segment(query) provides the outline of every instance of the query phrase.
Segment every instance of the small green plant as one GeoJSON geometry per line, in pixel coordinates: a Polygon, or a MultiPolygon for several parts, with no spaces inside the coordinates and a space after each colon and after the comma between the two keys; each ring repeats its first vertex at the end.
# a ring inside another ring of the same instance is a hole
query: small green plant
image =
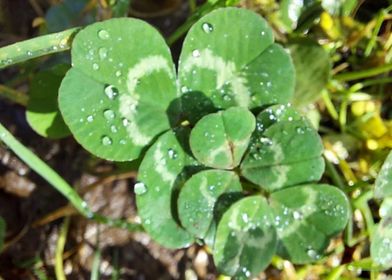
{"type": "MultiPolygon", "coordinates": [[[[186,36],[176,72],[168,46],[156,30],[144,22],[136,19],[114,19],[90,25],[83,29],[76,29],[71,48],[72,64],[61,83],[58,98],[60,111],[65,123],[78,142],[91,153],[108,160],[127,161],[142,158],[135,187],[138,212],[144,229],[159,243],[170,248],[184,248],[195,242],[208,245],[212,250],[215,263],[223,274],[239,277],[251,277],[266,268],[275,254],[299,264],[314,262],[321,258],[331,238],[343,230],[349,218],[349,203],[344,193],[333,186],[318,183],[324,171],[323,147],[318,133],[308,121],[289,104],[293,97],[295,74],[290,55],[283,47],[274,43],[272,31],[263,18],[247,10],[234,8],[216,9],[195,23],[186,36]]],[[[39,121],[42,115],[30,113],[29,120],[43,136],[62,137],[57,128],[39,121]]],[[[74,204],[80,204],[80,199],[74,195],[74,204]]],[[[57,75],[58,71],[44,75],[57,75]]],[[[66,185],[61,191],[67,193],[66,185]]]]}
{"type": "Polygon", "coordinates": [[[331,237],[339,233],[346,225],[349,215],[348,201],[341,191],[329,185],[311,183],[319,180],[324,170],[321,140],[313,126],[288,104],[294,89],[294,70],[289,54],[273,41],[272,31],[261,17],[247,10],[229,8],[217,10],[200,19],[190,30],[185,40],[180,58],[177,77],[168,47],[157,31],[144,22],[133,19],[116,19],[90,25],[77,34],[72,45],[72,66],[62,82],[59,95],[60,109],[66,123],[77,140],[93,154],[110,160],[125,161],[143,157],[135,190],[138,210],[144,228],[156,241],[169,248],[186,247],[196,241],[205,243],[212,248],[215,262],[220,271],[227,275],[249,277],[262,271],[270,262],[275,253],[296,263],[316,262],[321,257],[331,237]]]}
{"type": "Polygon", "coordinates": [[[390,152],[381,169],[375,182],[375,197],[383,200],[380,207],[379,214],[381,219],[371,236],[371,256],[375,264],[377,265],[382,269],[388,269],[392,267],[392,187],[391,189],[392,181],[392,152],[390,152]]]}

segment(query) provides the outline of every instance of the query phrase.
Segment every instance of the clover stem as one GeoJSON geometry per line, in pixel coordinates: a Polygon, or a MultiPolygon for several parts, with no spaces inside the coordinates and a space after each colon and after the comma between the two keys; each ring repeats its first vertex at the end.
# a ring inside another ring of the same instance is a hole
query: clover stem
{"type": "Polygon", "coordinates": [[[76,33],[82,28],[77,27],[56,33],[40,36],[32,39],[19,42],[0,48],[0,69],[22,62],[35,58],[46,55],[65,51],[69,50],[71,46],[72,40],[76,33]]]}

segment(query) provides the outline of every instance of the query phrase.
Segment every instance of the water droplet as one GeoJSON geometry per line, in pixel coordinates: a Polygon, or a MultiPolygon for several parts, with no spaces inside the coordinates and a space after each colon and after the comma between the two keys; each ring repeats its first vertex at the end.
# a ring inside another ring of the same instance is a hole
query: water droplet
{"type": "Polygon", "coordinates": [[[314,259],[318,259],[319,257],[319,256],[316,251],[310,248],[310,249],[307,250],[307,254],[310,258],[314,259]]]}
{"type": "Polygon", "coordinates": [[[115,118],[115,114],[113,110],[108,109],[103,112],[104,116],[107,120],[113,120],[115,118]]]}
{"type": "Polygon", "coordinates": [[[122,141],[121,139],[119,143],[122,145],[125,145],[126,143],[126,142],[123,138],[122,141]]]}
{"type": "Polygon", "coordinates": [[[149,225],[151,223],[150,219],[146,219],[144,223],[147,225],[149,225]]]}
{"type": "Polygon", "coordinates": [[[105,59],[107,56],[108,52],[106,48],[100,48],[98,51],[99,56],[101,60],[105,59]]]}
{"type": "Polygon", "coordinates": [[[104,30],[99,30],[98,33],[98,37],[103,40],[105,40],[109,39],[110,35],[109,35],[108,31],[104,30]]]}
{"type": "Polygon", "coordinates": [[[192,56],[197,58],[201,56],[199,55],[201,55],[199,50],[196,49],[192,51],[192,56]]]}
{"type": "Polygon", "coordinates": [[[107,86],[106,86],[104,90],[107,97],[112,100],[118,95],[118,89],[115,87],[111,85],[107,86]]]}
{"type": "Polygon", "coordinates": [[[215,185],[210,185],[209,188],[210,191],[213,191],[215,189],[215,185]]]}
{"type": "Polygon", "coordinates": [[[111,128],[111,132],[116,133],[118,132],[118,130],[116,126],[114,125],[112,125],[111,128]]]}
{"type": "Polygon", "coordinates": [[[226,94],[223,95],[223,100],[226,101],[230,101],[231,99],[230,95],[226,94]]]}
{"type": "Polygon", "coordinates": [[[243,214],[242,215],[242,220],[246,223],[248,223],[249,222],[249,218],[247,214],[245,213],[243,214]]]}
{"type": "Polygon", "coordinates": [[[101,139],[101,143],[105,146],[108,146],[112,144],[112,140],[111,138],[107,136],[103,136],[101,139]]]}
{"type": "Polygon", "coordinates": [[[147,192],[147,188],[145,184],[141,182],[139,182],[134,185],[134,193],[137,195],[141,195],[147,192]]]}
{"type": "Polygon", "coordinates": [[[181,89],[181,93],[185,93],[189,91],[187,87],[186,86],[182,86],[181,89]]]}
{"type": "Polygon", "coordinates": [[[91,115],[90,115],[87,117],[87,121],[91,123],[94,119],[95,118],[91,115]]]}
{"type": "Polygon", "coordinates": [[[168,155],[170,159],[176,159],[178,156],[177,152],[174,150],[170,148],[169,150],[168,148],[168,155]]]}
{"type": "Polygon", "coordinates": [[[115,76],[118,77],[120,77],[122,74],[123,73],[119,70],[115,72],[115,76]]]}
{"type": "Polygon", "coordinates": [[[213,31],[213,27],[212,24],[205,22],[207,23],[203,23],[202,26],[202,28],[205,33],[210,33],[213,31]]]}
{"type": "Polygon", "coordinates": [[[29,56],[32,56],[33,55],[32,51],[28,51],[25,53],[29,56]]]}
{"type": "Polygon", "coordinates": [[[99,69],[99,65],[96,63],[94,63],[92,67],[93,67],[93,70],[98,70],[99,69]]]}
{"type": "Polygon", "coordinates": [[[297,133],[300,134],[304,134],[304,132],[305,132],[303,127],[297,127],[296,130],[297,133]]]}
{"type": "Polygon", "coordinates": [[[268,146],[272,145],[273,141],[272,143],[272,140],[266,137],[260,137],[259,142],[260,140],[260,144],[261,143],[268,146]]]}
{"type": "Polygon", "coordinates": [[[303,216],[301,212],[295,211],[293,213],[293,217],[295,220],[299,220],[302,219],[303,216]]]}
{"type": "Polygon", "coordinates": [[[263,37],[265,35],[265,31],[262,31],[261,34],[263,37]]]}
{"type": "Polygon", "coordinates": [[[129,122],[129,120],[125,118],[123,118],[122,121],[122,123],[124,127],[128,126],[129,122]]]}

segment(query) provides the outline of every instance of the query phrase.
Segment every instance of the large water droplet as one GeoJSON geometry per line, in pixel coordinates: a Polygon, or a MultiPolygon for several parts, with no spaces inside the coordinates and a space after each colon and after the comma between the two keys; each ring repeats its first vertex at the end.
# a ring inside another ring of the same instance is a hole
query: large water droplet
{"type": "Polygon", "coordinates": [[[107,120],[113,120],[115,118],[115,114],[113,110],[108,109],[103,112],[104,116],[107,120]]]}
{"type": "Polygon", "coordinates": [[[110,35],[109,35],[108,31],[104,30],[99,30],[98,33],[98,37],[103,40],[105,40],[109,39],[110,35]]]}
{"type": "Polygon", "coordinates": [[[141,195],[147,192],[147,188],[145,184],[141,182],[139,182],[134,185],[134,193],[137,195],[141,195]]]}
{"type": "Polygon", "coordinates": [[[107,97],[112,100],[118,95],[118,89],[112,85],[109,85],[105,87],[104,91],[107,97]]]}
{"type": "Polygon", "coordinates": [[[93,70],[99,70],[99,65],[96,63],[94,63],[92,67],[93,67],[93,70]]]}
{"type": "Polygon", "coordinates": [[[212,24],[205,22],[207,23],[203,23],[202,26],[202,28],[205,33],[210,33],[213,31],[213,27],[212,24]]]}
{"type": "Polygon", "coordinates": [[[192,51],[192,56],[196,58],[200,57],[200,55],[201,55],[199,50],[197,49],[196,49],[192,51]]]}
{"type": "Polygon", "coordinates": [[[98,51],[99,56],[101,60],[105,59],[107,56],[108,52],[106,48],[100,48],[98,51]]]}
{"type": "Polygon", "coordinates": [[[108,146],[112,144],[112,139],[108,136],[104,136],[101,138],[101,142],[104,146],[108,146]]]}

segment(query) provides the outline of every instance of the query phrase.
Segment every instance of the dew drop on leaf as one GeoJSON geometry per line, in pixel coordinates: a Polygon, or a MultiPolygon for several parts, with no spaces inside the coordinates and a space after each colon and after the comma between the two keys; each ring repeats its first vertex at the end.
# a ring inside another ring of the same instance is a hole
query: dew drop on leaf
{"type": "Polygon", "coordinates": [[[125,118],[123,118],[122,121],[122,123],[124,127],[128,126],[129,122],[129,120],[125,118]]]}
{"type": "Polygon", "coordinates": [[[310,248],[311,249],[306,250],[308,251],[306,252],[309,257],[313,259],[318,259],[319,257],[319,256],[315,250],[310,248]]]}
{"type": "Polygon", "coordinates": [[[110,35],[109,35],[108,31],[104,30],[99,30],[98,33],[98,37],[103,40],[105,40],[109,39],[110,35]]]}
{"type": "Polygon", "coordinates": [[[116,126],[114,125],[113,125],[110,127],[111,131],[111,132],[116,133],[118,132],[118,130],[116,126]]]}
{"type": "Polygon", "coordinates": [[[93,66],[93,70],[98,70],[99,69],[99,65],[96,63],[94,63],[93,66]]]}
{"type": "Polygon", "coordinates": [[[296,130],[297,133],[300,134],[304,134],[305,131],[304,130],[302,127],[297,127],[296,130]]]}
{"type": "Polygon", "coordinates": [[[101,142],[104,146],[108,146],[112,144],[112,139],[108,136],[104,136],[101,138],[101,142]]]}
{"type": "Polygon", "coordinates": [[[178,156],[177,152],[174,150],[170,148],[169,150],[168,148],[168,155],[170,159],[176,159],[178,156]]]}
{"type": "Polygon", "coordinates": [[[118,95],[118,91],[117,88],[112,85],[107,85],[109,86],[106,86],[104,90],[107,97],[112,100],[118,95]]]}
{"type": "Polygon", "coordinates": [[[298,212],[299,211],[294,211],[293,213],[293,217],[295,220],[299,220],[302,219],[303,215],[302,217],[302,213],[298,212]]]}
{"type": "Polygon", "coordinates": [[[115,76],[118,77],[120,77],[122,74],[123,73],[119,70],[115,72],[115,76]]]}
{"type": "Polygon", "coordinates": [[[106,58],[108,53],[106,48],[100,48],[98,51],[99,56],[101,60],[105,59],[106,58]]]}
{"type": "Polygon", "coordinates": [[[205,22],[207,23],[203,23],[202,26],[202,28],[205,33],[210,33],[213,31],[213,27],[212,24],[205,22]]]}
{"type": "Polygon", "coordinates": [[[261,141],[259,142],[265,145],[269,145],[268,146],[272,145],[272,140],[266,137],[260,137],[259,141],[261,141]]]}
{"type": "Polygon", "coordinates": [[[115,118],[115,114],[114,111],[113,111],[109,109],[108,109],[103,112],[104,116],[107,120],[113,120],[115,118]]]}
{"type": "Polygon", "coordinates": [[[87,122],[91,122],[90,123],[94,120],[94,117],[91,115],[90,114],[87,118],[87,122]]]}
{"type": "Polygon", "coordinates": [[[145,184],[141,182],[139,182],[134,185],[134,193],[137,195],[141,195],[146,193],[147,192],[147,188],[145,184]]]}
{"type": "Polygon", "coordinates": [[[200,57],[200,55],[201,55],[199,50],[197,49],[196,49],[192,51],[192,56],[196,58],[200,57]]]}

